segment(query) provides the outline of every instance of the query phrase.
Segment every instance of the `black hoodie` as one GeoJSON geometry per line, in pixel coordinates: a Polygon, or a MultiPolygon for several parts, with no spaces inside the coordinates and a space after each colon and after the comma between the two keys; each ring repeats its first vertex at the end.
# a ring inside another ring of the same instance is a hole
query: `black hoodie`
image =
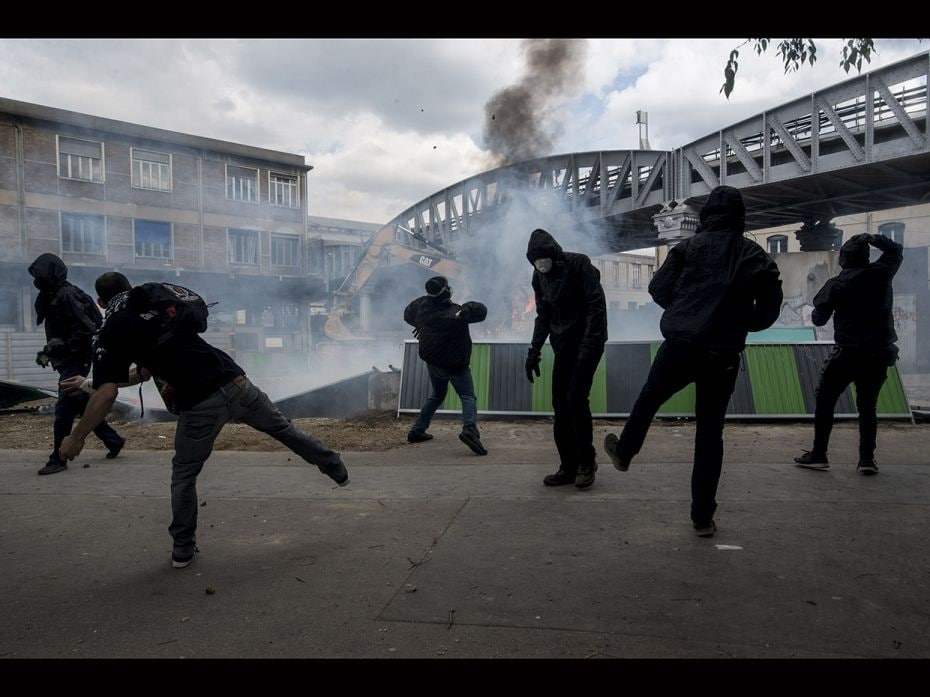
{"type": "Polygon", "coordinates": [[[469,324],[484,321],[487,315],[486,305],[476,301],[468,301],[461,305],[453,303],[449,293],[443,293],[438,296],[422,296],[410,302],[404,312],[404,320],[417,329],[418,347],[418,354],[424,362],[449,370],[460,370],[469,366],[472,349],[469,324]]]}
{"type": "Polygon", "coordinates": [[[64,346],[50,355],[52,366],[56,369],[66,365],[90,365],[92,358],[91,342],[102,321],[102,316],[95,303],[89,295],[67,281],[67,267],[59,257],[50,253],[45,253],[36,258],[27,271],[34,277],[34,285],[39,291],[35,304],[38,325],[44,324],[47,342],[57,338],[64,342],[64,346]]]}
{"type": "Polygon", "coordinates": [[[608,338],[606,303],[599,272],[588,256],[579,253],[565,252],[554,238],[544,229],[535,229],[530,236],[526,256],[531,264],[539,258],[550,258],[553,262],[552,270],[544,274],[534,269],[532,280],[537,312],[531,346],[539,352],[548,337],[555,353],[576,344],[580,353],[599,357],[608,338]]]}
{"type": "Polygon", "coordinates": [[[844,244],[839,255],[839,262],[843,269],[836,277],[829,279],[813,299],[812,322],[819,327],[826,324],[832,314],[834,318],[834,341],[838,346],[866,350],[877,350],[892,345],[897,339],[893,315],[893,296],[892,279],[903,262],[903,246],[889,238],[879,235],[856,235],[844,244]],[[869,263],[869,243],[882,250],[882,256],[875,262],[869,263]]]}
{"type": "Polygon", "coordinates": [[[766,330],[779,316],[783,296],[778,266],[757,243],[743,237],[745,226],[745,209],[741,193],[732,187],[719,186],[712,191],[700,214],[702,231],[670,248],[667,258],[649,284],[649,291],[655,302],[665,310],[659,324],[664,338],[688,342],[707,349],[743,351],[748,332],[766,330]]]}

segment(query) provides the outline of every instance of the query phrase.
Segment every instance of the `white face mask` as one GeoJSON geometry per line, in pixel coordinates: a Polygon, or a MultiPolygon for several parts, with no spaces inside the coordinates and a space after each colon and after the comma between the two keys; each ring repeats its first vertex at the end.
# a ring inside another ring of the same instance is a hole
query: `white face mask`
{"type": "Polygon", "coordinates": [[[553,263],[552,259],[548,258],[539,258],[533,262],[534,266],[536,270],[543,274],[547,273],[552,270],[553,263]]]}

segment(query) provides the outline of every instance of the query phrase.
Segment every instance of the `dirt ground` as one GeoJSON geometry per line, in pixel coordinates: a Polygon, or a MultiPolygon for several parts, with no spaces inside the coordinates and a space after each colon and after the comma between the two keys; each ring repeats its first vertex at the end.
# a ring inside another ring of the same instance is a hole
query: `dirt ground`
{"type": "MultiPolygon", "coordinates": [[[[414,414],[396,415],[393,411],[364,413],[351,418],[295,418],[294,423],[302,430],[309,433],[334,450],[362,452],[387,450],[407,445],[406,436],[414,420],[414,414]]],[[[44,449],[52,447],[54,414],[38,412],[38,407],[54,406],[54,400],[29,403],[19,410],[0,411],[0,449],[44,449]]],[[[106,420],[127,440],[127,450],[172,450],[175,421],[160,422],[134,419],[126,420],[113,412],[106,420]]],[[[223,428],[215,445],[216,450],[259,451],[282,451],[287,449],[272,438],[245,425],[229,423],[223,428]]],[[[479,425],[483,435],[509,431],[515,422],[500,420],[487,420],[479,425]]],[[[456,433],[461,429],[461,422],[454,419],[437,417],[429,430],[456,433]]],[[[546,417],[531,420],[540,424],[552,424],[546,417]]],[[[95,440],[92,435],[88,445],[93,445],[95,440]]]]}
{"type": "MultiPolygon", "coordinates": [[[[387,450],[407,446],[406,436],[415,418],[413,414],[397,415],[394,411],[365,413],[349,418],[303,418],[293,420],[296,425],[336,451],[365,452],[387,450]]],[[[48,449],[52,447],[54,417],[50,410],[54,405],[53,399],[22,404],[17,410],[0,410],[0,449],[48,449]]],[[[126,450],[173,450],[174,421],[128,419],[112,412],[107,420],[120,434],[128,439],[126,450]]],[[[551,437],[552,418],[545,417],[523,417],[514,420],[496,417],[481,419],[478,424],[483,438],[503,442],[516,437],[551,437]]],[[[285,451],[285,447],[270,437],[242,424],[225,425],[215,445],[216,450],[255,451],[285,451]]],[[[431,433],[455,435],[461,428],[460,418],[450,415],[437,415],[430,428],[431,433]]],[[[745,428],[757,434],[774,430],[791,424],[730,423],[729,428],[745,428]]],[[[902,422],[882,422],[881,429],[892,433],[899,428],[920,428],[930,433],[930,424],[923,418],[913,425],[902,422]]],[[[671,420],[654,422],[652,430],[679,428],[682,422],[671,420]]],[[[837,422],[836,429],[857,429],[857,422],[837,422]]],[[[99,443],[92,435],[88,443],[92,447],[99,447],[99,443]]],[[[622,421],[611,421],[611,425],[622,427],[622,421]]]]}

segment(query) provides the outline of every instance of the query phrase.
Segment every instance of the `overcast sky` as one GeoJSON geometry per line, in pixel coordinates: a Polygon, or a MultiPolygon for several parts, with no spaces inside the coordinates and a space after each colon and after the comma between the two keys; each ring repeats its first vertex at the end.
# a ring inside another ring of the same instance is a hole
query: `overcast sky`
{"type": "MultiPolygon", "coordinates": [[[[635,111],[648,111],[648,138],[653,149],[670,149],[849,77],[840,69],[841,39],[817,39],[818,63],[787,75],[773,49],[759,58],[748,44],[742,47],[736,87],[728,101],[719,91],[728,54],[741,39],[575,39],[559,45],[560,53],[539,54],[542,40],[500,39],[0,39],[0,96],[145,125],[303,155],[310,166],[310,214],[382,223],[434,192],[495,166],[504,154],[485,129],[492,114],[503,123],[512,114],[523,126],[532,120],[535,131],[530,150],[539,156],[577,151],[639,148],[635,111]],[[508,96],[530,95],[530,111],[520,113],[508,96]]],[[[930,50],[930,40],[876,39],[877,52],[864,72],[930,50]]]]}

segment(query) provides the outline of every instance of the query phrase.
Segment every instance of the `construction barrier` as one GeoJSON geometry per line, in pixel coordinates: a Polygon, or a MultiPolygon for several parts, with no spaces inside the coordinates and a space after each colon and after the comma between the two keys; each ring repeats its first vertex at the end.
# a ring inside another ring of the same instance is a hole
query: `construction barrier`
{"type": "MultiPolygon", "coordinates": [[[[727,418],[776,419],[812,419],[815,407],[815,391],[823,365],[835,345],[831,342],[808,341],[795,343],[749,343],[742,355],[739,374],[727,411],[727,418]]],[[[540,375],[532,384],[526,378],[524,367],[528,343],[475,342],[470,365],[475,385],[479,415],[552,415],[551,377],[554,355],[548,343],[543,347],[540,375]]],[[[591,412],[596,417],[627,417],[643,385],[661,341],[649,342],[608,342],[595,376],[590,396],[591,412]]],[[[417,341],[405,341],[398,413],[417,413],[429,394],[430,386],[426,364],[417,357],[417,341]]],[[[914,420],[897,368],[892,366],[880,394],[877,409],[879,418],[914,420]]],[[[691,384],[668,400],[659,410],[658,417],[694,417],[695,386],[691,384]]],[[[855,388],[851,385],[839,399],[835,411],[836,418],[856,418],[855,388]]],[[[461,412],[461,402],[450,385],[444,404],[437,413],[461,412]]]]}

